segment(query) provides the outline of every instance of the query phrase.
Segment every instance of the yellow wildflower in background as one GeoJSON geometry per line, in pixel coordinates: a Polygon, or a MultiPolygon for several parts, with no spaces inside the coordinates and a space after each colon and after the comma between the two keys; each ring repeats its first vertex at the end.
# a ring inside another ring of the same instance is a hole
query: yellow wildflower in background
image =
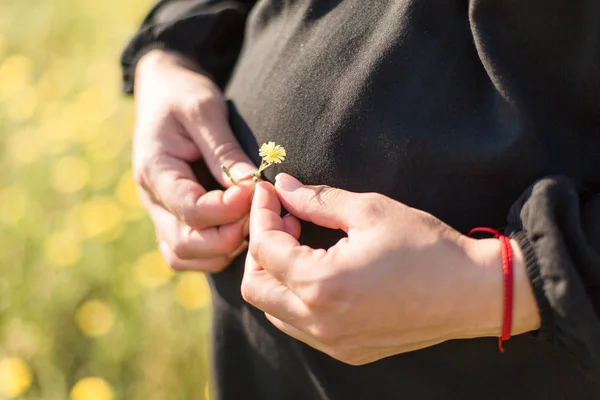
{"type": "Polygon", "coordinates": [[[159,252],[156,250],[148,253],[142,256],[135,262],[133,267],[134,269],[135,280],[143,287],[150,288],[156,288],[163,285],[169,281],[174,273],[172,269],[165,263],[159,252]]]}
{"type": "Polygon", "coordinates": [[[285,160],[286,152],[284,147],[275,144],[275,142],[270,141],[269,143],[263,144],[259,150],[259,155],[263,161],[269,164],[280,163],[285,160]]]}
{"type": "Polygon", "coordinates": [[[187,309],[198,309],[206,307],[209,303],[210,299],[210,288],[203,273],[195,272],[188,272],[181,275],[176,287],[176,297],[179,304],[187,309]]]}
{"type": "Polygon", "coordinates": [[[106,304],[99,300],[90,300],[83,304],[78,310],[76,314],[76,322],[80,329],[86,336],[93,337],[97,337],[105,335],[112,329],[114,322],[113,312],[106,304]]]}
{"type": "Polygon", "coordinates": [[[31,384],[32,378],[31,370],[30,369],[26,362],[19,358],[13,357],[10,358],[6,358],[0,361],[0,395],[7,398],[12,399],[18,397],[28,389],[31,384]]]}
{"type": "Polygon", "coordinates": [[[71,400],[113,400],[113,391],[111,386],[105,379],[97,377],[88,377],[80,380],[74,385],[71,391],[71,400]]]}

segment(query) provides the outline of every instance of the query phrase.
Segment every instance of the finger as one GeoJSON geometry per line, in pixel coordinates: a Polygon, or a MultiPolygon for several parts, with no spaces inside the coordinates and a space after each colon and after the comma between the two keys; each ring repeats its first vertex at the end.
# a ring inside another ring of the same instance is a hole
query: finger
{"type": "Polygon", "coordinates": [[[259,265],[256,262],[250,255],[247,255],[244,273],[241,288],[243,298],[249,303],[261,310],[277,316],[283,320],[290,321],[297,321],[304,320],[309,313],[304,303],[288,288],[279,282],[259,265]]]}
{"type": "Polygon", "coordinates": [[[248,213],[254,187],[253,182],[243,182],[224,191],[212,191],[207,193],[196,181],[190,166],[184,161],[169,156],[165,154],[157,157],[144,168],[144,176],[141,180],[143,185],[150,193],[153,201],[167,209],[188,226],[198,230],[213,226],[228,224],[238,220],[248,213]]]}
{"type": "Polygon", "coordinates": [[[151,203],[148,207],[148,211],[153,222],[158,236],[167,243],[170,248],[179,259],[187,260],[201,258],[207,258],[228,255],[238,248],[245,239],[247,230],[248,217],[244,217],[240,220],[233,223],[221,226],[208,228],[200,231],[197,231],[190,228],[166,210],[159,206],[151,203]]]}
{"type": "Polygon", "coordinates": [[[285,226],[280,214],[281,207],[278,198],[272,185],[265,182],[259,182],[256,187],[250,215],[250,254],[256,262],[277,280],[292,290],[295,289],[294,281],[299,270],[307,270],[308,268],[301,268],[302,264],[308,266],[317,264],[324,250],[314,250],[306,246],[301,246],[297,239],[285,230],[285,226]]]}
{"type": "MultiPolygon", "coordinates": [[[[293,325],[265,312],[266,318],[277,328],[287,335],[305,343],[310,346],[343,362],[353,365],[362,365],[390,356],[389,345],[371,346],[349,350],[340,353],[339,343],[324,343],[311,335],[293,325]]],[[[437,339],[416,342],[398,343],[394,353],[398,354],[405,353],[433,346],[443,342],[443,340],[437,339]]]]}
{"type": "Polygon", "coordinates": [[[277,328],[284,333],[318,350],[323,351],[324,347],[316,340],[311,336],[303,331],[284,321],[268,313],[265,313],[266,318],[277,328]]]}
{"type": "Polygon", "coordinates": [[[176,256],[165,241],[159,241],[159,250],[165,261],[169,266],[175,270],[182,271],[192,270],[193,271],[200,271],[210,273],[215,273],[221,271],[230,265],[233,259],[246,250],[247,243],[244,243],[230,255],[217,257],[189,260],[183,260],[176,256]]]}
{"type": "Polygon", "coordinates": [[[356,215],[360,199],[359,194],[325,186],[308,186],[303,184],[288,174],[281,173],[277,175],[275,186],[281,202],[284,207],[294,215],[299,218],[313,223],[322,226],[333,229],[341,229],[348,232],[352,224],[352,218],[356,215]]]}
{"type": "Polygon", "coordinates": [[[298,240],[300,236],[301,232],[301,225],[299,219],[289,213],[282,218],[283,222],[283,227],[284,231],[292,236],[298,240]]]}
{"type": "Polygon", "coordinates": [[[222,110],[223,105],[215,103],[223,100],[218,96],[212,104],[208,104],[180,120],[200,150],[206,163],[212,174],[224,187],[232,187],[232,183],[222,169],[222,165],[227,167],[233,177],[237,179],[249,176],[257,169],[240,145],[231,131],[225,114],[222,110]]]}

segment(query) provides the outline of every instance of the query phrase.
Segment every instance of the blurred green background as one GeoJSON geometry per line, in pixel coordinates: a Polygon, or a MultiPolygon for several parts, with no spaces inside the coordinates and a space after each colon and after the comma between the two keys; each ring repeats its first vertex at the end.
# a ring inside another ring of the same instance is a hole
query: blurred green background
{"type": "Polygon", "coordinates": [[[202,399],[208,397],[207,338],[210,318],[209,291],[203,275],[193,273],[173,274],[156,253],[152,225],[138,203],[130,168],[131,135],[133,124],[133,103],[120,93],[120,72],[118,62],[120,52],[153,2],[149,0],[0,0],[0,398],[100,400],[119,399],[202,399]]]}

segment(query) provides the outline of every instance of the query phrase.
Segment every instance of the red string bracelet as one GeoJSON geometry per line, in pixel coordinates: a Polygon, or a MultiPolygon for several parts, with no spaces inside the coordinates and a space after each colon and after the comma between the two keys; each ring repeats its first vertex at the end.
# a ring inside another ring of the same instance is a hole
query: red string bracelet
{"type": "Polygon", "coordinates": [[[512,326],[513,300],[513,287],[514,283],[513,276],[513,253],[509,238],[493,228],[477,227],[468,232],[468,236],[472,236],[473,233],[482,232],[493,234],[495,238],[500,240],[501,244],[501,252],[504,281],[504,299],[503,322],[502,334],[498,339],[498,344],[500,352],[504,352],[503,342],[510,339],[512,326]]]}

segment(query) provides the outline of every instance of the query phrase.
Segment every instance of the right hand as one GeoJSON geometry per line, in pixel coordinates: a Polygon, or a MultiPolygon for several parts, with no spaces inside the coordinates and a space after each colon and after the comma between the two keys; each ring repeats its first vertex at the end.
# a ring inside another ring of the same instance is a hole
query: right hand
{"type": "Polygon", "coordinates": [[[178,55],[160,50],[153,50],[141,58],[136,68],[135,91],[136,117],[133,150],[134,177],[139,187],[140,196],[154,224],[161,252],[167,263],[176,270],[196,270],[206,272],[217,272],[228,266],[233,258],[247,248],[248,218],[254,185],[251,179],[234,186],[221,170],[221,165],[228,167],[233,177],[239,178],[252,173],[256,168],[237,142],[228,124],[226,103],[219,89],[210,79],[198,72],[193,62],[178,55]],[[207,191],[198,182],[189,163],[202,159],[209,171],[226,190],[207,191]]]}

